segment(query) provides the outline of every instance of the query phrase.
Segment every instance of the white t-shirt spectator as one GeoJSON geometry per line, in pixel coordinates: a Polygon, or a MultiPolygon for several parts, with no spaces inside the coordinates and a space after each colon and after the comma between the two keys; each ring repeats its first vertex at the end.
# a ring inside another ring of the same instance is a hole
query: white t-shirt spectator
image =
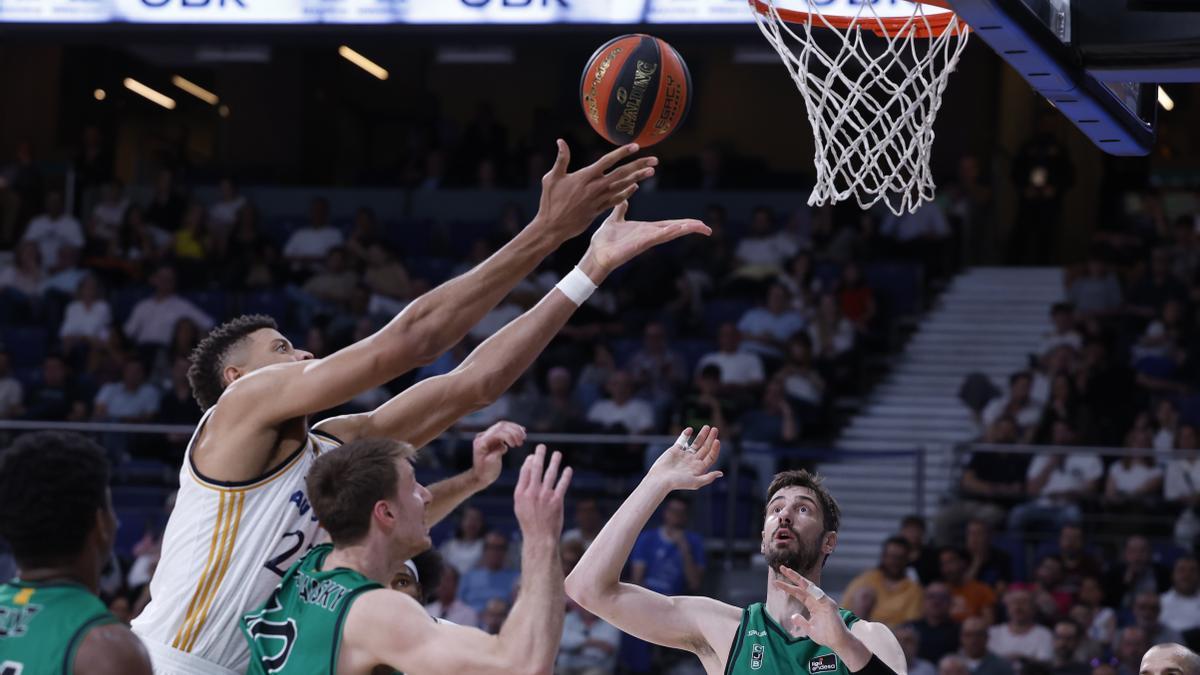
{"type": "Polygon", "coordinates": [[[0,289],[11,288],[31,298],[35,298],[41,295],[44,279],[40,272],[32,275],[24,274],[13,265],[9,265],[0,269],[0,289]]]}
{"type": "Polygon", "coordinates": [[[521,307],[512,302],[506,302],[492,309],[469,331],[469,335],[477,340],[484,340],[497,332],[514,319],[518,317],[523,313],[521,307]]]}
{"type": "Polygon", "coordinates": [[[763,266],[782,268],[784,262],[797,253],[796,243],[789,237],[782,233],[776,233],[765,237],[747,237],[741,240],[737,246],[734,254],[737,259],[748,265],[763,266]]]}
{"type": "Polygon", "coordinates": [[[621,634],[616,628],[596,617],[589,627],[576,611],[568,611],[564,617],[563,630],[557,663],[559,669],[571,672],[596,672],[611,673],[615,671],[617,652],[621,634]],[[588,643],[600,642],[612,646],[608,651],[588,643]]]}
{"type": "Polygon", "coordinates": [[[1137,491],[1149,480],[1162,476],[1162,469],[1157,466],[1147,466],[1142,463],[1135,463],[1126,469],[1119,460],[1110,467],[1110,476],[1118,493],[1128,494],[1137,491]]]}
{"type": "Polygon", "coordinates": [[[1174,447],[1175,437],[1175,433],[1173,429],[1167,428],[1161,428],[1156,433],[1153,439],[1153,448],[1163,454],[1169,454],[1174,447]]]}
{"type": "MultiPolygon", "coordinates": [[[[831,339],[831,345],[834,355],[840,355],[849,351],[853,348],[855,340],[855,330],[853,324],[848,320],[843,318],[838,322],[831,339]]],[[[819,327],[816,322],[812,322],[809,326],[808,332],[816,353],[821,354],[824,346],[822,341],[819,327]]]]}
{"type": "Polygon", "coordinates": [[[1053,659],[1053,633],[1048,629],[1039,625],[1035,625],[1026,632],[1020,635],[1014,634],[1007,623],[993,626],[989,629],[988,640],[988,649],[1000,656],[1011,659],[1022,657],[1028,658],[1047,663],[1053,659]]]}
{"type": "Polygon", "coordinates": [[[75,300],[68,304],[59,333],[60,338],[75,337],[84,337],[104,340],[108,339],[112,321],[111,311],[107,302],[102,300],[96,300],[89,307],[79,300],[75,300]]]}
{"type": "Polygon", "coordinates": [[[1044,335],[1038,353],[1044,355],[1052,350],[1064,345],[1069,346],[1078,351],[1082,348],[1082,339],[1079,333],[1073,330],[1061,333],[1052,330],[1044,335]]]}
{"type": "MultiPolygon", "coordinates": [[[[1040,419],[1043,407],[1031,399],[1026,405],[1018,410],[1016,417],[1017,424],[1023,429],[1037,424],[1040,419]]],[[[985,426],[989,427],[997,421],[1009,405],[1009,398],[1007,395],[1003,397],[994,399],[988,403],[983,410],[982,417],[985,426]]]]}
{"type": "Polygon", "coordinates": [[[438,621],[445,621],[464,626],[477,626],[479,621],[478,613],[472,608],[456,598],[449,606],[444,606],[441,601],[435,601],[426,605],[427,612],[438,621]]]}
{"type": "Polygon", "coordinates": [[[152,416],[158,412],[160,401],[160,393],[152,384],[144,383],[135,390],[130,392],[122,382],[114,382],[102,386],[95,399],[96,405],[105,405],[109,419],[143,418],[152,416]]]}
{"type": "Polygon", "coordinates": [[[803,374],[796,373],[786,377],[783,382],[785,393],[791,398],[816,405],[820,405],[823,399],[823,384],[815,373],[803,374]]]}
{"type": "Polygon", "coordinates": [[[763,365],[761,360],[755,353],[739,352],[730,353],[718,351],[710,353],[702,357],[697,366],[697,372],[709,365],[716,365],[721,371],[721,383],[729,385],[749,385],[761,383],[765,378],[763,365]]]}
{"type": "Polygon", "coordinates": [[[56,218],[52,218],[47,214],[40,215],[32,219],[22,239],[24,241],[33,241],[38,245],[41,256],[42,267],[47,270],[57,264],[59,248],[64,245],[69,245],[81,249],[85,243],[83,231],[78,221],[71,215],[65,213],[56,218]]]}
{"type": "MultiPolygon", "coordinates": [[[[1062,499],[1053,495],[1079,491],[1085,488],[1088,483],[1100,479],[1103,474],[1103,464],[1099,457],[1086,453],[1068,455],[1062,465],[1052,471],[1038,498],[1039,503],[1047,505],[1058,503],[1062,499]]],[[[1032,461],[1027,471],[1027,478],[1031,480],[1040,474],[1053,459],[1050,455],[1038,455],[1032,461]]]]}
{"type": "Polygon", "coordinates": [[[23,387],[19,380],[11,376],[0,377],[0,419],[6,419],[14,416],[15,409],[23,403],[23,387]]]}
{"type": "Polygon", "coordinates": [[[936,238],[944,238],[950,234],[950,228],[940,206],[931,201],[921,205],[916,212],[898,216],[891,214],[884,220],[880,228],[880,234],[900,242],[907,242],[929,236],[936,238]]]}
{"type": "Polygon", "coordinates": [[[210,225],[227,228],[232,226],[235,222],[239,212],[246,202],[245,197],[239,195],[232,200],[228,201],[219,201],[214,203],[210,206],[208,214],[210,225]]]}
{"type": "Polygon", "coordinates": [[[1168,501],[1173,501],[1200,493],[1200,458],[1191,460],[1185,459],[1173,459],[1167,465],[1167,469],[1164,475],[1164,498],[1168,501]]]}
{"type": "Polygon", "coordinates": [[[282,255],[286,258],[319,259],[324,258],[331,249],[344,243],[344,237],[340,230],[331,226],[326,226],[319,228],[305,227],[292,233],[285,244],[282,255]]]}
{"type": "Polygon", "coordinates": [[[190,318],[203,333],[213,326],[213,319],[191,302],[177,295],[171,295],[161,299],[153,296],[140,301],[134,308],[124,327],[125,334],[141,345],[169,345],[177,322],[181,319],[190,318]]]}
{"type": "Polygon", "coordinates": [[[492,424],[508,417],[510,406],[510,398],[508,394],[504,394],[493,403],[481,409],[460,418],[458,425],[469,429],[484,429],[492,424]]]}
{"type": "Polygon", "coordinates": [[[480,537],[474,541],[468,542],[455,538],[448,539],[439,547],[439,551],[447,563],[454,567],[461,575],[474,568],[481,558],[484,550],[484,538],[480,537]]]}
{"type": "MultiPolygon", "coordinates": [[[[781,342],[785,342],[805,327],[807,320],[796,310],[788,310],[776,315],[762,307],[749,310],[742,316],[737,325],[738,329],[745,335],[767,335],[781,342]]],[[[778,347],[746,337],[741,344],[740,349],[772,357],[783,357],[783,351],[778,347]]]]}
{"type": "Polygon", "coordinates": [[[1160,623],[1174,630],[1181,632],[1200,627],[1200,593],[1190,596],[1182,596],[1172,588],[1160,596],[1161,604],[1160,623]]]}
{"type": "Polygon", "coordinates": [[[108,239],[118,233],[130,203],[128,199],[123,198],[119,202],[111,203],[104,201],[97,203],[92,212],[93,217],[102,234],[108,239]]]}
{"type": "Polygon", "coordinates": [[[610,399],[603,399],[596,402],[592,405],[587,414],[587,419],[591,422],[606,426],[621,425],[631,433],[643,433],[651,430],[654,425],[654,417],[653,410],[649,403],[636,398],[631,398],[621,405],[610,399]]]}

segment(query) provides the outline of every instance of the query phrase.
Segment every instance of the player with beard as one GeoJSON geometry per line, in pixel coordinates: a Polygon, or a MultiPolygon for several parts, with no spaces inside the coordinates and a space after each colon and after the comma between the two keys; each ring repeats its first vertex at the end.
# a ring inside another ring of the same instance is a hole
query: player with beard
{"type": "Polygon", "coordinates": [[[862,620],[840,607],[819,587],[823,564],[836,547],[840,514],[838,504],[815,476],[803,470],[778,473],[769,487],[761,547],[769,565],[766,601],[741,609],[708,597],[684,596],[670,597],[620,581],[620,573],[637,537],[660,503],[674,490],[694,490],[712,483],[723,474],[711,470],[719,455],[718,429],[704,426],[691,444],[690,428],[658,459],[643,480],[607,523],[566,580],[566,593],[583,607],[626,633],[659,645],[695,653],[709,674],[804,675],[907,675],[906,660],[898,641],[885,625],[862,620]]]}

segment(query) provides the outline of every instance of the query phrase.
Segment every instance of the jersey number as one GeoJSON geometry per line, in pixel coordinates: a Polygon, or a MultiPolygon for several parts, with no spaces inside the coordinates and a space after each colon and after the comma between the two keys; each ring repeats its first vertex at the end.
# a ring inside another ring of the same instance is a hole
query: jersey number
{"type": "Polygon", "coordinates": [[[284,669],[296,641],[297,629],[294,619],[288,618],[284,621],[269,621],[264,618],[264,613],[277,616],[283,611],[276,596],[271,605],[246,623],[246,629],[256,645],[262,667],[268,673],[274,673],[284,669]],[[274,642],[276,649],[268,650],[267,642],[274,642]]]}
{"type": "Polygon", "coordinates": [[[21,675],[24,665],[14,661],[5,661],[0,664],[0,675],[21,675]]]}
{"type": "Polygon", "coordinates": [[[288,532],[283,535],[283,541],[286,543],[290,538],[295,537],[295,542],[278,555],[266,562],[264,566],[271,571],[282,578],[286,571],[286,567],[291,565],[287,562],[304,546],[305,540],[305,536],[304,532],[298,530],[288,532]]]}

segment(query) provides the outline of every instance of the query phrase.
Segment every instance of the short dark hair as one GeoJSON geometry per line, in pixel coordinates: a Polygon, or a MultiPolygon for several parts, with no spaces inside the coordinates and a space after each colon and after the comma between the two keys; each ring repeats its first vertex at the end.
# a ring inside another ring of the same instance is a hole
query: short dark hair
{"type": "Polygon", "coordinates": [[[911,514],[906,516],[901,520],[900,527],[902,529],[909,526],[915,526],[920,527],[923,531],[927,529],[927,524],[925,518],[919,515],[911,514]]]}
{"type": "Polygon", "coordinates": [[[20,568],[31,568],[64,563],[79,555],[96,521],[96,514],[109,508],[107,493],[110,471],[104,451],[93,441],[77,433],[54,431],[24,434],[0,455],[0,536],[7,540],[20,568]]]}
{"type": "Polygon", "coordinates": [[[1009,378],[1009,382],[1010,386],[1015,384],[1018,380],[1024,379],[1032,381],[1032,376],[1030,372],[1025,370],[1020,370],[1022,371],[1017,371],[1011,374],[1009,378]]]}
{"type": "Polygon", "coordinates": [[[410,458],[416,453],[410,444],[384,438],[365,438],[352,441],[336,451],[321,455],[313,464],[306,481],[309,499],[322,527],[328,532],[335,546],[352,545],[362,540],[369,531],[372,510],[377,502],[393,496],[400,478],[395,465],[396,460],[410,458]]]}
{"type": "Polygon", "coordinates": [[[955,546],[944,546],[938,549],[939,560],[945,553],[951,553],[965,563],[969,560],[967,553],[962,548],[955,546]]]}
{"type": "Polygon", "coordinates": [[[225,388],[223,372],[229,352],[255,331],[263,329],[278,329],[276,321],[271,317],[259,314],[241,316],[230,320],[215,328],[201,340],[191,354],[188,378],[194,397],[202,410],[207,410],[216,404],[225,388]]]}
{"type": "Polygon", "coordinates": [[[882,549],[886,550],[887,547],[893,545],[902,547],[906,554],[910,553],[912,548],[910,542],[906,539],[898,535],[893,535],[886,539],[883,544],[882,549]]]}
{"type": "Polygon", "coordinates": [[[780,490],[787,487],[797,486],[810,489],[815,493],[816,499],[822,510],[823,522],[823,528],[825,532],[837,532],[840,525],[840,509],[836,501],[823,484],[820,476],[803,469],[778,472],[768,487],[766,502],[769,503],[775,494],[780,490]]]}
{"type": "Polygon", "coordinates": [[[1054,625],[1056,627],[1061,624],[1065,624],[1072,627],[1077,638],[1080,638],[1084,636],[1084,630],[1082,625],[1073,619],[1064,617],[1057,620],[1054,625]]]}

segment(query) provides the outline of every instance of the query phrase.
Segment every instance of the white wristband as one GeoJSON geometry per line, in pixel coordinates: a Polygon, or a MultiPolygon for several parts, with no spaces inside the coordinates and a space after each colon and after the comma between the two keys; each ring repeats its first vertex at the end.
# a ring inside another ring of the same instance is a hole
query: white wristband
{"type": "Polygon", "coordinates": [[[573,302],[578,306],[582,305],[592,294],[598,286],[577,266],[555,286],[573,302]]]}

